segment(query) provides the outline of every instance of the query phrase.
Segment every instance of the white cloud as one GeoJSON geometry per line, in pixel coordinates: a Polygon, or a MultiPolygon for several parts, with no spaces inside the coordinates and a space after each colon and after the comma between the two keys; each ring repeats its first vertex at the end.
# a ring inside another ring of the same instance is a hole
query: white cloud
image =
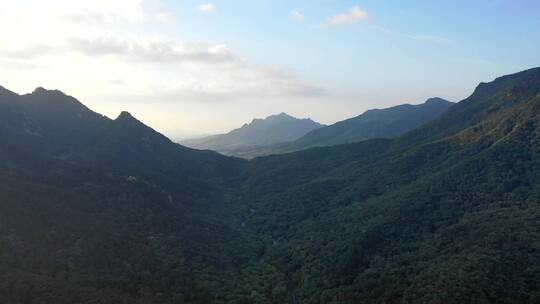
{"type": "Polygon", "coordinates": [[[360,8],[359,6],[355,6],[351,8],[351,10],[347,13],[337,15],[331,18],[330,21],[331,24],[336,25],[353,24],[365,21],[369,18],[368,13],[360,8]]]}
{"type": "Polygon", "coordinates": [[[38,67],[38,66],[25,60],[13,59],[1,59],[0,57],[0,68],[2,68],[8,70],[12,69],[19,70],[23,70],[34,69],[38,67]]]}
{"type": "Polygon", "coordinates": [[[105,0],[94,0],[92,1],[72,1],[66,6],[67,10],[64,14],[64,18],[73,21],[93,24],[98,23],[116,23],[123,22],[136,23],[154,21],[170,22],[174,18],[172,12],[161,8],[157,9],[151,8],[142,0],[117,0],[113,1],[105,0]]]}
{"type": "Polygon", "coordinates": [[[122,60],[134,61],[152,63],[168,62],[189,63],[214,64],[223,63],[231,63],[238,60],[226,46],[222,44],[200,43],[189,43],[172,39],[160,38],[135,39],[131,40],[108,36],[101,36],[93,39],[81,38],[72,38],[68,39],[68,49],[76,51],[89,56],[99,57],[100,56],[114,56],[122,60]]]}
{"type": "Polygon", "coordinates": [[[27,85],[57,88],[68,91],[83,98],[88,94],[99,96],[114,96],[118,99],[135,100],[139,98],[146,100],[155,99],[166,101],[214,101],[283,98],[311,98],[325,94],[323,90],[304,81],[291,72],[282,69],[251,64],[240,57],[224,44],[208,42],[191,42],[153,32],[149,33],[141,32],[137,23],[143,22],[152,23],[161,22],[155,12],[169,14],[168,10],[153,10],[141,0],[119,0],[125,7],[106,1],[51,0],[47,3],[35,1],[36,10],[30,10],[16,0],[12,0],[11,11],[0,11],[0,75],[10,75],[10,77],[0,77],[0,82],[8,86],[15,83],[14,87],[27,85]],[[123,84],[104,81],[104,75],[108,79],[121,79],[123,84]],[[13,27],[18,29],[17,34],[12,31],[13,27]]]}
{"type": "MultiPolygon", "coordinates": [[[[295,73],[282,68],[251,64],[221,42],[185,41],[171,32],[160,33],[162,19],[171,19],[170,11],[153,9],[146,2],[133,0],[118,0],[126,9],[109,1],[63,0],[33,1],[32,9],[28,9],[28,3],[17,0],[2,0],[8,2],[9,10],[0,10],[0,84],[18,92],[27,92],[38,86],[59,89],[79,98],[90,107],[113,118],[121,110],[133,111],[152,125],[164,129],[190,126],[197,121],[182,111],[198,111],[199,128],[216,128],[214,121],[205,120],[207,113],[213,111],[218,116],[223,116],[215,107],[236,113],[231,109],[242,109],[241,113],[247,113],[249,106],[255,103],[274,108],[295,104],[301,101],[307,103],[326,94],[324,90],[298,77],[295,73]],[[176,116],[166,120],[154,113],[170,113],[170,109],[188,120],[184,122],[176,116]],[[172,102],[184,103],[173,107],[172,102]],[[207,106],[207,102],[213,102],[213,106],[207,106]],[[160,14],[170,15],[162,18],[160,14]]],[[[263,111],[260,105],[251,110],[263,111]]]]}
{"type": "Polygon", "coordinates": [[[299,12],[295,10],[291,12],[291,17],[295,20],[301,22],[303,22],[305,20],[305,16],[299,12]]]}
{"type": "Polygon", "coordinates": [[[206,3],[208,4],[202,4],[198,6],[198,10],[203,13],[213,13],[217,12],[217,9],[215,5],[211,3],[206,3]]]}
{"type": "Polygon", "coordinates": [[[255,66],[242,61],[224,67],[217,73],[207,70],[192,71],[191,78],[178,79],[164,83],[157,84],[148,92],[148,96],[142,95],[140,99],[145,100],[152,98],[168,102],[184,102],[194,100],[209,102],[227,102],[243,100],[273,100],[285,98],[315,98],[324,96],[328,93],[323,89],[309,84],[301,80],[293,73],[280,69],[255,66]]]}
{"type": "MultiPolygon", "coordinates": [[[[95,91],[104,90],[99,95],[107,95],[112,92],[116,99],[140,101],[154,100],[166,102],[202,101],[233,101],[241,99],[310,98],[321,96],[326,93],[323,89],[312,85],[299,78],[292,72],[282,69],[253,65],[242,59],[225,45],[199,42],[187,42],[164,37],[150,37],[134,38],[109,35],[92,37],[66,37],[64,44],[53,47],[47,47],[40,44],[32,47],[9,51],[14,55],[11,61],[3,62],[0,66],[5,68],[26,67],[48,67],[41,71],[35,72],[34,76],[44,73],[73,73],[71,66],[76,68],[80,74],[79,81],[90,84],[103,81],[100,74],[115,79],[122,79],[122,86],[107,83],[108,87],[95,86],[95,91]]],[[[63,79],[59,85],[38,83],[49,87],[70,88],[70,79],[63,79]]]]}
{"type": "Polygon", "coordinates": [[[163,23],[170,23],[174,22],[176,18],[174,14],[170,11],[165,9],[160,9],[156,11],[154,15],[156,20],[157,20],[163,23]]]}
{"type": "Polygon", "coordinates": [[[36,44],[27,47],[23,49],[3,49],[5,48],[0,49],[0,55],[6,58],[28,60],[39,56],[44,55],[54,50],[54,48],[48,45],[44,44],[36,44]]]}

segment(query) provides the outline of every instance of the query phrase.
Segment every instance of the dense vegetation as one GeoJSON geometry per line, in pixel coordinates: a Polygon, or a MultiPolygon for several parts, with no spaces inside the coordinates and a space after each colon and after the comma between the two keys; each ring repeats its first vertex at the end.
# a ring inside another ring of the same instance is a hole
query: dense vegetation
{"type": "Polygon", "coordinates": [[[540,74],[540,67],[481,84],[470,97],[450,108],[436,120],[395,139],[378,139],[255,159],[249,162],[177,146],[125,113],[113,121],[77,106],[80,116],[67,104],[48,101],[48,109],[55,108],[59,111],[50,122],[43,111],[33,111],[35,94],[76,102],[57,92],[40,92],[20,97],[4,90],[0,94],[0,226],[0,300],[7,303],[451,303],[540,303],[540,74]],[[68,132],[64,125],[80,118],[68,132]]]}

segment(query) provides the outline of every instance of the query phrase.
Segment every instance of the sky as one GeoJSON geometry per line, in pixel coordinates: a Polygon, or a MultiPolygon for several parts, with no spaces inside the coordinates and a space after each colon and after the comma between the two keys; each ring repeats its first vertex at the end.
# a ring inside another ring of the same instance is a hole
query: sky
{"type": "Polygon", "coordinates": [[[37,87],[60,90],[75,97],[93,110],[113,118],[125,110],[152,127],[175,139],[200,135],[226,132],[252,120],[283,112],[302,118],[309,118],[328,124],[358,115],[366,110],[406,103],[417,104],[435,96],[458,101],[470,95],[478,83],[540,65],[540,1],[534,0],[423,0],[202,0],[92,0],[0,0],[0,85],[21,94],[31,92],[37,87]]]}

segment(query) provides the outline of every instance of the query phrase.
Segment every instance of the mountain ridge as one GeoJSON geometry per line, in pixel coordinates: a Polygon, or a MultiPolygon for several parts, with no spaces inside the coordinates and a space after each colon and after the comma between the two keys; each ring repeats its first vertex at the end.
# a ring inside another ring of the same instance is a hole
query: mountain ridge
{"type": "Polygon", "coordinates": [[[322,127],[323,125],[316,122],[308,118],[298,119],[283,112],[279,114],[272,115],[262,119],[257,118],[237,129],[235,129],[225,134],[213,135],[201,138],[182,141],[180,143],[189,147],[207,150],[214,150],[226,154],[236,149],[249,146],[266,145],[289,141],[297,138],[312,130],[322,127]]]}
{"type": "Polygon", "coordinates": [[[358,116],[341,121],[331,125],[314,130],[293,141],[269,146],[260,146],[239,148],[228,154],[240,157],[251,158],[273,154],[280,154],[293,152],[320,146],[327,146],[357,142],[369,139],[378,138],[393,138],[422,125],[436,118],[454,104],[439,97],[434,97],[427,100],[422,104],[417,105],[407,104],[403,104],[383,109],[371,109],[358,116]]]}
{"type": "MultiPolygon", "coordinates": [[[[19,141],[0,150],[0,270],[0,299],[17,303],[159,303],[163,304],[284,303],[427,303],[536,303],[540,298],[540,229],[538,225],[540,192],[540,68],[494,82],[460,102],[429,123],[392,139],[371,139],[355,143],[313,148],[286,154],[262,157],[248,161],[222,156],[214,152],[178,149],[176,144],[145,144],[146,132],[155,133],[136,124],[136,131],[119,124],[98,130],[106,139],[95,147],[107,153],[106,164],[73,163],[59,159],[46,149],[17,151],[25,145],[19,141]]],[[[9,127],[23,128],[24,124],[10,125],[0,119],[0,134],[18,137],[25,131],[12,132],[9,127]]],[[[17,139],[32,140],[31,134],[17,139]]],[[[9,121],[25,118],[22,114],[9,121]]],[[[8,140],[0,135],[0,144],[8,140]]]]}

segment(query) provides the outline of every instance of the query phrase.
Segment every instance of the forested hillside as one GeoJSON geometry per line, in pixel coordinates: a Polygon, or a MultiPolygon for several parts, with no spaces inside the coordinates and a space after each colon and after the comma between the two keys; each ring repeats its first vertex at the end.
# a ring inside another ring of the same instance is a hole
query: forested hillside
{"type": "Polygon", "coordinates": [[[212,282],[225,279],[223,273],[250,251],[230,244],[250,243],[231,226],[230,201],[237,196],[238,180],[242,175],[247,162],[222,156],[214,152],[193,150],[177,145],[124,112],[114,121],[90,111],[74,99],[60,92],[38,89],[34,93],[20,96],[3,89],[0,98],[0,147],[0,189],[0,265],[2,269],[0,295],[12,303],[125,303],[208,302],[213,294],[206,278],[210,273],[212,282]]]}
{"type": "Polygon", "coordinates": [[[393,138],[409,131],[431,121],[436,118],[454,104],[441,98],[430,98],[425,103],[418,105],[414,105],[406,104],[386,109],[377,109],[367,111],[361,115],[309,133],[294,142],[292,145],[295,149],[300,150],[318,146],[329,146],[339,144],[358,142],[369,139],[380,138],[393,138]]]}
{"type": "Polygon", "coordinates": [[[258,159],[251,163],[251,176],[247,188],[257,217],[252,217],[252,225],[261,233],[267,233],[280,242],[272,252],[273,260],[295,281],[295,290],[304,303],[536,303],[539,299],[539,251],[538,242],[540,235],[538,174],[540,87],[540,68],[500,78],[490,84],[481,84],[471,96],[454,107],[433,123],[393,140],[379,140],[258,159]],[[315,168],[311,172],[300,168],[315,168]]]}
{"type": "Polygon", "coordinates": [[[116,121],[97,115],[62,93],[48,91],[20,96],[3,89],[0,95],[0,268],[0,300],[9,303],[437,303],[536,303],[540,302],[540,67],[480,84],[470,97],[453,106],[434,121],[394,139],[377,139],[260,158],[249,162],[177,146],[124,112],[116,121]],[[38,101],[63,109],[53,113],[34,110],[38,101]]]}

